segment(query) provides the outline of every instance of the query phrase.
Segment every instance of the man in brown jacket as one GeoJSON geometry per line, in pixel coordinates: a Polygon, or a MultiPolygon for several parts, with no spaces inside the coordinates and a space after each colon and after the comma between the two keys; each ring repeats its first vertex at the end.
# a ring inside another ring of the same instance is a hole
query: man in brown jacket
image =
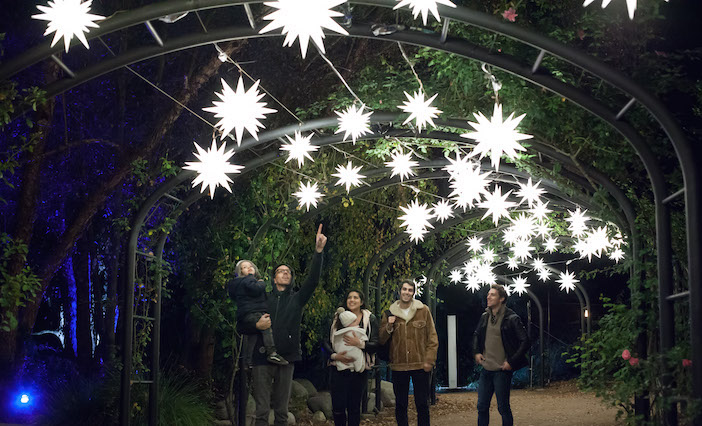
{"type": "Polygon", "coordinates": [[[390,306],[389,314],[384,312],[379,330],[380,343],[384,344],[389,340],[389,355],[393,386],[396,399],[395,413],[398,426],[408,426],[408,398],[410,377],[412,379],[419,426],[430,426],[429,405],[429,396],[431,371],[436,361],[438,346],[438,338],[429,308],[418,300],[414,300],[415,286],[414,281],[404,280],[400,284],[400,299],[390,306]]]}

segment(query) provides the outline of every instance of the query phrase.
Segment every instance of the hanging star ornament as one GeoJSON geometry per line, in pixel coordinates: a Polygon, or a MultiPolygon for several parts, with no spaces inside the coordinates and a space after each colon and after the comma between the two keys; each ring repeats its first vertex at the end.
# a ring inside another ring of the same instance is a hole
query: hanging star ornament
{"type": "Polygon", "coordinates": [[[623,259],[625,254],[623,250],[622,251],[619,247],[615,247],[609,255],[609,258],[617,263],[619,263],[619,261],[623,259]]]}
{"type": "Polygon", "coordinates": [[[449,179],[451,189],[454,189],[449,196],[457,207],[461,208],[465,211],[468,208],[472,208],[476,202],[480,202],[484,194],[487,194],[487,187],[490,183],[489,177],[492,172],[481,173],[481,169],[479,164],[469,164],[467,168],[462,169],[453,173],[449,179]]]}
{"type": "Polygon", "coordinates": [[[574,211],[568,210],[570,216],[564,220],[570,223],[569,230],[573,237],[578,237],[582,235],[586,232],[587,228],[586,222],[590,219],[586,214],[587,210],[581,211],[580,206],[574,211]]]}
{"type": "MultiPolygon", "coordinates": [[[[627,10],[628,8],[628,14],[631,20],[633,20],[636,8],[637,8],[637,0],[626,0],[627,10]]],[[[601,6],[603,9],[607,7],[612,0],[603,0],[601,6]]],[[[593,3],[596,0],[585,0],[582,7],[586,7],[593,3]]]]}
{"type": "Polygon", "coordinates": [[[298,198],[298,202],[299,206],[305,206],[308,212],[311,206],[317,207],[319,199],[321,199],[322,195],[318,189],[317,183],[311,184],[309,181],[306,185],[300,182],[300,186],[299,191],[293,194],[294,196],[298,198]]]}
{"type": "Polygon", "coordinates": [[[455,4],[448,0],[397,0],[399,3],[392,9],[395,10],[404,6],[408,6],[412,9],[413,17],[415,20],[421,12],[423,23],[426,27],[429,11],[434,16],[437,21],[441,21],[438,11],[437,5],[440,4],[455,8],[455,4]]]}
{"type": "Polygon", "coordinates": [[[433,225],[428,221],[432,216],[430,212],[432,210],[425,204],[420,204],[417,200],[413,200],[408,207],[399,207],[405,214],[399,217],[402,222],[400,226],[406,228],[406,232],[410,235],[410,240],[415,242],[423,240],[424,235],[428,232],[428,228],[433,228],[433,225]]]}
{"type": "Polygon", "coordinates": [[[258,140],[257,132],[259,128],[265,128],[258,119],[264,119],[266,114],[277,112],[276,110],[266,107],[266,102],[259,102],[265,94],[259,93],[258,88],[260,80],[257,80],[247,92],[244,87],[243,79],[239,77],[236,91],[232,90],[225,80],[221,78],[222,88],[222,93],[215,93],[222,101],[213,101],[214,107],[203,108],[204,111],[215,113],[215,118],[221,118],[216,126],[221,132],[221,139],[225,138],[234,129],[237,143],[239,146],[243,137],[244,130],[248,131],[254,139],[258,140]]]}
{"type": "Polygon", "coordinates": [[[528,292],[527,288],[531,285],[527,283],[527,279],[528,278],[520,276],[514,278],[513,283],[511,287],[512,292],[517,294],[521,296],[522,294],[528,292]]]}
{"type": "Polygon", "coordinates": [[[488,209],[482,218],[486,218],[488,215],[492,215],[493,223],[496,225],[501,217],[508,217],[509,215],[508,208],[516,206],[516,203],[507,200],[507,198],[510,194],[511,190],[503,195],[501,191],[501,187],[499,185],[495,185],[494,192],[485,194],[485,200],[479,204],[479,208],[488,209]]]}
{"type": "Polygon", "coordinates": [[[31,16],[33,19],[49,21],[44,36],[55,33],[50,47],[54,47],[61,38],[63,38],[65,47],[65,53],[69,51],[70,43],[74,35],[87,49],[89,46],[85,34],[89,32],[89,28],[99,28],[95,21],[103,20],[105,17],[89,13],[92,4],[92,0],[88,0],[84,2],[80,0],[55,0],[53,1],[48,1],[48,6],[37,5],[37,8],[44,13],[31,16]]]}
{"type": "Polygon", "coordinates": [[[482,238],[476,237],[478,236],[472,236],[466,243],[466,244],[469,248],[469,250],[475,253],[482,251],[483,247],[482,238]]]}
{"type": "Polygon", "coordinates": [[[363,135],[373,133],[370,129],[370,117],[373,112],[364,113],[363,111],[366,105],[361,105],[359,109],[355,105],[351,105],[343,112],[334,111],[338,116],[339,129],[334,133],[339,133],[344,132],[344,141],[350,136],[354,145],[357,139],[363,135]]]}
{"type": "Polygon", "coordinates": [[[302,167],[306,158],[314,162],[309,152],[314,152],[318,150],[320,146],[312,145],[311,140],[313,133],[311,133],[307,136],[302,136],[301,131],[295,131],[294,138],[286,137],[290,143],[283,145],[279,148],[283,151],[288,151],[288,158],[286,159],[286,163],[292,160],[297,160],[298,167],[302,167]]]}
{"type": "Polygon", "coordinates": [[[398,107],[411,115],[403,122],[403,125],[414,119],[416,127],[420,131],[429,124],[433,127],[435,127],[433,120],[433,118],[438,118],[438,114],[442,114],[442,111],[435,107],[431,106],[432,101],[437,97],[438,93],[425,101],[425,94],[421,91],[417,91],[412,97],[405,91],[404,93],[408,100],[404,102],[404,104],[398,107]]]}
{"type": "Polygon", "coordinates": [[[548,269],[545,268],[539,271],[538,272],[538,277],[541,281],[545,282],[549,279],[550,273],[548,269]]]}
{"type": "Polygon", "coordinates": [[[450,272],[450,281],[453,283],[457,283],[462,281],[463,276],[462,272],[458,269],[455,269],[450,272]]]}
{"type": "Polygon", "coordinates": [[[520,204],[526,202],[531,209],[536,205],[543,204],[540,199],[541,195],[543,195],[546,191],[539,186],[541,182],[540,181],[535,184],[532,184],[532,180],[530,176],[526,184],[518,182],[520,189],[514,194],[521,198],[520,204]]]}
{"type": "Polygon", "coordinates": [[[575,277],[575,273],[566,271],[565,273],[560,273],[560,279],[555,280],[560,283],[559,290],[565,290],[567,294],[571,290],[575,290],[575,284],[579,282],[575,277]]]}
{"type": "Polygon", "coordinates": [[[411,152],[406,154],[399,150],[391,154],[392,161],[385,162],[386,166],[392,168],[391,178],[396,175],[400,176],[401,181],[410,176],[411,175],[415,175],[411,167],[416,167],[420,164],[417,161],[413,160],[411,152]]]}
{"type": "Polygon", "coordinates": [[[228,163],[234,153],[233,149],[225,152],[226,144],[222,143],[221,147],[217,148],[216,140],[213,139],[211,147],[206,151],[195,142],[195,146],[198,152],[194,154],[199,161],[195,162],[187,162],[183,169],[196,171],[198,174],[192,183],[193,188],[202,183],[201,192],[208,188],[211,198],[213,198],[216,187],[221,185],[231,194],[231,189],[229,183],[233,181],[226,175],[238,173],[245,167],[228,163]]]}
{"type": "Polygon", "coordinates": [[[346,166],[337,165],[336,169],[337,173],[331,175],[340,179],[336,183],[337,186],[344,185],[346,189],[347,193],[349,193],[351,187],[356,187],[360,186],[362,182],[361,179],[365,178],[365,176],[360,174],[361,166],[354,168],[350,160],[346,166]]]}
{"type": "Polygon", "coordinates": [[[453,210],[448,200],[441,200],[433,205],[433,216],[437,218],[442,223],[446,220],[450,218],[454,217],[453,210]]]}
{"type": "Polygon", "coordinates": [[[552,253],[558,249],[556,248],[560,245],[559,244],[556,238],[549,237],[544,243],[544,249],[550,253],[552,253]]]}
{"type": "Polygon", "coordinates": [[[277,10],[263,17],[264,20],[272,21],[258,32],[262,34],[280,28],[282,33],[286,35],[283,46],[293,46],[294,40],[298,38],[303,59],[305,58],[310,38],[321,52],[325,53],[323,41],[324,35],[323,28],[345,35],[349,35],[347,31],[331,18],[344,16],[343,14],[331,9],[347,1],[345,0],[279,0],[272,2],[263,2],[267,6],[276,8],[277,10]]]}
{"type": "Polygon", "coordinates": [[[513,112],[507,119],[503,121],[502,108],[501,104],[495,104],[492,118],[489,121],[480,111],[474,115],[478,123],[471,122],[467,122],[477,131],[463,134],[460,136],[477,141],[477,144],[469,156],[479,155],[479,159],[489,154],[491,158],[492,166],[499,171],[499,166],[500,158],[503,154],[512,159],[516,158],[517,152],[526,150],[518,141],[532,138],[532,136],[527,134],[523,134],[516,131],[517,126],[525,116],[525,113],[515,119],[513,112]]]}

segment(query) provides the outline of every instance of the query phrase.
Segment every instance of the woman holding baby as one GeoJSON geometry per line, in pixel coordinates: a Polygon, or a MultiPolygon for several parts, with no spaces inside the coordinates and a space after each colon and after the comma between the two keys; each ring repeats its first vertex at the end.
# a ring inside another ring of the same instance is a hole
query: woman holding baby
{"type": "Polygon", "coordinates": [[[361,404],[368,373],[374,362],[374,355],[378,346],[378,323],[376,318],[369,310],[365,309],[363,292],[356,290],[349,290],[346,295],[345,301],[337,311],[332,322],[329,339],[324,342],[324,346],[330,354],[330,364],[332,369],[331,386],[332,407],[335,426],[355,426],[360,424],[361,410],[361,404]]]}

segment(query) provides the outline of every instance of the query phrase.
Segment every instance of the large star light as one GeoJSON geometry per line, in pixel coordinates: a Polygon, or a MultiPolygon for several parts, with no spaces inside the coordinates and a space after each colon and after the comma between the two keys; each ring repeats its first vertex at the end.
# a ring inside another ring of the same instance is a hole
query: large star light
{"type": "Polygon", "coordinates": [[[402,221],[401,227],[405,227],[407,232],[410,236],[410,240],[415,242],[423,240],[424,235],[428,232],[427,228],[433,228],[433,225],[428,221],[432,216],[430,212],[432,209],[425,204],[421,204],[415,199],[408,207],[399,207],[405,214],[398,218],[402,221]]]}
{"type": "Polygon", "coordinates": [[[363,111],[366,105],[361,105],[359,109],[355,105],[351,105],[343,112],[334,111],[338,116],[339,128],[335,133],[344,132],[344,140],[351,136],[353,144],[355,144],[357,139],[363,135],[373,133],[370,129],[370,117],[373,112],[364,113],[363,111]]]}
{"type": "Polygon", "coordinates": [[[447,200],[441,200],[433,205],[433,214],[442,224],[446,220],[450,218],[454,217],[453,210],[451,206],[447,200]]]}
{"type": "Polygon", "coordinates": [[[538,277],[542,282],[546,282],[549,278],[550,277],[550,273],[548,269],[546,268],[543,269],[539,271],[538,272],[538,277]]]}
{"type": "Polygon", "coordinates": [[[513,112],[504,122],[502,115],[502,105],[495,104],[492,118],[489,121],[480,111],[474,115],[478,123],[467,122],[477,131],[460,135],[466,138],[477,140],[477,144],[469,156],[473,156],[478,155],[482,158],[489,154],[491,158],[491,163],[496,170],[499,170],[500,157],[504,154],[511,159],[515,158],[518,150],[523,151],[527,150],[517,141],[533,138],[527,134],[523,134],[516,131],[517,126],[525,116],[525,113],[515,119],[513,112]]]}
{"type": "Polygon", "coordinates": [[[519,266],[515,257],[509,257],[507,263],[507,267],[511,270],[516,270],[519,266]]]}
{"type": "Polygon", "coordinates": [[[32,16],[33,19],[49,21],[44,36],[55,33],[50,47],[54,47],[61,38],[63,37],[66,53],[69,51],[70,43],[74,35],[87,49],[89,46],[85,34],[89,32],[89,28],[99,28],[95,21],[103,20],[105,17],[89,13],[92,4],[92,0],[88,0],[84,2],[80,0],[56,0],[52,1],[48,1],[48,6],[37,5],[37,8],[44,13],[32,16]]]}
{"type": "Polygon", "coordinates": [[[578,237],[584,234],[587,229],[586,223],[590,218],[585,214],[587,210],[581,212],[580,206],[574,211],[567,210],[571,216],[565,219],[569,224],[570,222],[569,229],[573,237],[578,237]]]}
{"type": "Polygon", "coordinates": [[[540,258],[535,258],[532,263],[533,270],[538,272],[545,269],[546,266],[544,260],[540,258]]]}
{"type": "Polygon", "coordinates": [[[536,234],[536,228],[533,216],[530,216],[525,213],[520,213],[516,218],[512,219],[512,224],[510,228],[514,231],[514,236],[518,239],[527,239],[536,234]]]}
{"type": "Polygon", "coordinates": [[[321,199],[322,195],[318,189],[317,183],[311,183],[303,184],[301,181],[299,191],[293,194],[294,196],[298,198],[298,204],[301,206],[305,206],[308,212],[311,206],[317,207],[319,199],[321,199]]]}
{"type": "Polygon", "coordinates": [[[601,255],[602,251],[612,247],[612,244],[611,244],[607,234],[607,227],[599,227],[596,229],[592,229],[586,233],[585,240],[590,252],[599,258],[601,255]]]}
{"type": "Polygon", "coordinates": [[[470,251],[476,253],[480,252],[483,248],[482,238],[476,237],[478,236],[473,236],[468,240],[466,244],[468,245],[470,251]]]}
{"type": "Polygon", "coordinates": [[[321,52],[325,52],[323,41],[324,36],[323,28],[345,35],[349,35],[347,31],[331,18],[344,16],[343,14],[331,9],[347,1],[345,0],[278,0],[273,2],[265,2],[264,4],[277,10],[263,17],[263,19],[272,21],[267,26],[260,30],[261,34],[280,28],[282,32],[286,37],[283,43],[284,46],[292,46],[296,38],[299,41],[302,57],[305,58],[310,38],[317,46],[321,52]]]}
{"type": "Polygon", "coordinates": [[[460,269],[455,269],[450,272],[450,281],[453,283],[457,283],[462,281],[463,275],[460,269]]]}
{"type": "Polygon", "coordinates": [[[447,156],[447,160],[449,161],[449,165],[443,167],[442,169],[448,172],[451,180],[455,176],[465,171],[472,170],[475,166],[472,160],[470,160],[468,156],[461,157],[460,152],[457,152],[455,161],[447,156]]]}
{"type": "Polygon", "coordinates": [[[513,279],[513,283],[511,287],[512,292],[517,294],[521,296],[522,294],[527,292],[527,288],[531,286],[527,282],[527,278],[520,275],[520,276],[517,277],[513,279]]]}
{"type": "Polygon", "coordinates": [[[556,238],[549,237],[544,243],[544,250],[549,251],[547,252],[552,253],[558,249],[556,248],[560,245],[559,244],[556,238]]]}
{"type": "Polygon", "coordinates": [[[361,166],[354,168],[350,160],[346,166],[337,165],[336,169],[337,173],[331,175],[339,178],[336,184],[337,186],[344,185],[346,189],[347,193],[349,193],[351,187],[357,187],[362,183],[361,179],[365,178],[365,176],[360,174],[361,166]]]}
{"type": "Polygon", "coordinates": [[[623,259],[625,254],[623,250],[622,250],[618,247],[617,247],[609,254],[609,258],[617,263],[619,263],[619,261],[623,259]]]}
{"type": "Polygon", "coordinates": [[[432,127],[436,127],[432,119],[437,117],[443,112],[435,107],[431,106],[432,101],[437,97],[438,93],[425,101],[425,94],[421,91],[417,91],[411,97],[406,91],[404,93],[408,100],[404,102],[404,104],[398,107],[406,112],[410,113],[410,115],[403,123],[403,125],[414,119],[416,126],[420,132],[423,127],[428,127],[427,124],[431,124],[432,127]]]}
{"type": "Polygon", "coordinates": [[[480,202],[483,195],[487,193],[487,187],[490,182],[489,178],[490,172],[481,173],[480,164],[471,164],[466,168],[455,173],[449,178],[450,186],[453,191],[449,195],[456,206],[461,208],[465,211],[467,207],[472,208],[475,202],[480,202]]]}
{"type": "Polygon", "coordinates": [[[480,290],[481,284],[480,279],[476,274],[468,276],[465,282],[466,284],[465,288],[473,293],[480,290]]]}
{"type": "Polygon", "coordinates": [[[571,290],[575,290],[575,284],[579,282],[575,277],[575,273],[566,271],[565,273],[560,273],[560,279],[555,280],[560,283],[559,290],[565,290],[567,294],[571,290]]]}
{"type": "Polygon", "coordinates": [[[441,4],[455,8],[455,4],[448,0],[397,0],[399,3],[393,8],[394,10],[408,5],[412,10],[414,19],[416,19],[421,12],[422,16],[423,24],[427,26],[427,18],[430,11],[437,21],[441,21],[436,4],[441,4]]]}
{"type": "Polygon", "coordinates": [[[548,213],[553,212],[548,207],[549,202],[537,202],[534,206],[529,209],[529,211],[535,219],[542,222],[546,220],[548,213]]]}
{"type": "Polygon", "coordinates": [[[401,151],[395,151],[391,156],[392,160],[388,162],[385,162],[386,166],[392,168],[391,178],[395,176],[395,175],[399,175],[402,182],[406,178],[407,178],[411,175],[415,175],[411,167],[416,167],[420,164],[416,161],[412,160],[412,156],[411,152],[406,154],[401,151]]]}
{"type": "Polygon", "coordinates": [[[531,240],[527,239],[518,239],[510,250],[512,251],[512,257],[520,259],[521,262],[526,262],[524,261],[532,256],[531,252],[535,249],[533,246],[530,246],[531,240]]]}
{"type": "Polygon", "coordinates": [[[540,199],[541,195],[543,195],[546,191],[539,186],[541,182],[540,181],[535,184],[532,184],[532,180],[530,176],[525,184],[518,182],[520,189],[514,194],[521,198],[520,204],[526,202],[531,209],[534,205],[543,204],[540,199]]]}
{"type": "Polygon", "coordinates": [[[198,173],[197,177],[193,180],[192,185],[194,187],[201,183],[201,193],[208,187],[211,198],[214,198],[214,192],[217,186],[221,186],[231,193],[231,189],[229,185],[231,181],[227,174],[239,173],[243,166],[233,165],[228,161],[234,153],[233,149],[225,152],[226,144],[222,143],[221,147],[217,148],[216,140],[213,140],[210,148],[206,151],[195,142],[195,146],[198,152],[194,154],[199,161],[195,162],[187,162],[183,169],[196,171],[198,173]]]}
{"type": "Polygon", "coordinates": [[[288,151],[288,158],[286,159],[286,163],[292,160],[297,160],[298,167],[302,167],[306,158],[307,158],[314,162],[309,152],[314,152],[318,150],[320,146],[312,145],[311,140],[313,133],[311,133],[307,136],[302,136],[300,131],[295,131],[294,139],[286,135],[286,137],[290,143],[288,144],[282,145],[280,149],[284,151],[288,151]]]}
{"type": "Polygon", "coordinates": [[[259,128],[265,128],[258,119],[264,119],[266,114],[277,112],[276,110],[266,107],[266,102],[260,102],[264,94],[259,93],[258,88],[260,80],[257,80],[247,92],[244,87],[243,79],[239,77],[236,91],[232,90],[225,80],[221,78],[222,88],[222,93],[215,93],[222,101],[213,101],[214,107],[203,108],[204,111],[215,113],[215,118],[221,118],[216,127],[222,132],[221,138],[228,136],[231,130],[235,130],[237,144],[241,143],[245,129],[258,141],[257,133],[259,128]]]}
{"type": "MultiPolygon", "coordinates": [[[[627,7],[629,16],[631,20],[633,20],[635,11],[637,7],[637,0],[626,0],[627,7]]],[[[607,7],[612,0],[603,0],[601,6],[603,9],[607,7]]],[[[584,8],[588,6],[596,0],[585,0],[583,4],[584,8]]]]}
{"type": "Polygon", "coordinates": [[[507,198],[510,194],[511,190],[503,195],[501,191],[501,187],[496,184],[493,193],[486,193],[484,202],[479,203],[479,207],[486,209],[488,209],[482,218],[486,218],[488,215],[492,215],[492,220],[496,226],[501,217],[508,217],[509,215],[508,208],[516,206],[516,203],[507,200],[507,198]]]}

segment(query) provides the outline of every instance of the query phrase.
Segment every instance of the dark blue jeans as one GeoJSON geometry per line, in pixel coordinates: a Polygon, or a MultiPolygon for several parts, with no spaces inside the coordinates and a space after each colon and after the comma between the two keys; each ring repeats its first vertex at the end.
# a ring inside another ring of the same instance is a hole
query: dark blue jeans
{"type": "Polygon", "coordinates": [[[498,411],[502,418],[502,426],[513,426],[513,418],[509,401],[512,375],[513,371],[490,371],[483,369],[480,374],[478,389],[478,400],[477,404],[478,416],[478,426],[489,426],[489,412],[491,400],[494,392],[497,400],[498,411]]]}
{"type": "Polygon", "coordinates": [[[421,370],[401,371],[392,371],[392,376],[393,388],[396,398],[395,413],[398,426],[408,426],[408,400],[410,377],[413,384],[415,404],[417,412],[419,426],[430,426],[429,399],[431,380],[431,373],[421,370]]]}

